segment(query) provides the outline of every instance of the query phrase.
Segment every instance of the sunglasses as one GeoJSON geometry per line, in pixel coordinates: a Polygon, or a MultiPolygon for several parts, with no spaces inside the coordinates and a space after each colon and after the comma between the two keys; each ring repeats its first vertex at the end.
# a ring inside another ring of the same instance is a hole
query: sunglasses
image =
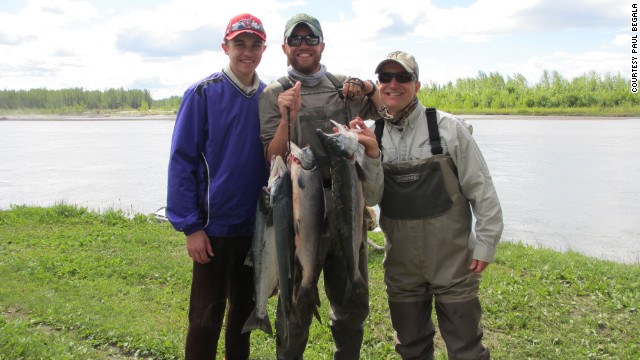
{"type": "Polygon", "coordinates": [[[316,46],[320,44],[321,40],[319,36],[312,36],[308,35],[304,36],[298,35],[292,35],[294,36],[289,36],[286,41],[287,45],[296,47],[301,45],[302,44],[302,40],[304,39],[307,45],[310,46],[316,46]]]}
{"type": "Polygon", "coordinates": [[[416,80],[415,76],[411,73],[407,72],[384,72],[378,74],[378,79],[380,83],[390,83],[394,78],[400,83],[407,83],[416,80]]]}

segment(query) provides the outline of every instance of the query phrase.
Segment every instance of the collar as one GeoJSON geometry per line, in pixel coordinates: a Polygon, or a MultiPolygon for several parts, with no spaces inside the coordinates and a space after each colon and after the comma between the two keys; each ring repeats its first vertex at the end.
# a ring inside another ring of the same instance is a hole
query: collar
{"type": "Polygon", "coordinates": [[[394,115],[389,114],[388,109],[386,105],[382,105],[378,111],[379,115],[387,122],[402,131],[402,129],[407,119],[414,111],[420,103],[417,97],[414,97],[410,103],[407,106],[394,116],[394,115]]]}
{"type": "Polygon", "coordinates": [[[296,80],[301,82],[302,86],[309,87],[314,87],[320,84],[327,71],[326,65],[320,64],[320,70],[313,74],[308,75],[301,73],[296,70],[291,66],[288,67],[288,76],[292,79],[295,84],[296,80]]]}
{"type": "Polygon", "coordinates": [[[227,67],[222,70],[236,86],[236,87],[240,89],[247,95],[251,95],[257,91],[260,85],[260,81],[257,72],[254,72],[253,81],[253,85],[249,86],[244,85],[232,71],[228,64],[227,67]]]}

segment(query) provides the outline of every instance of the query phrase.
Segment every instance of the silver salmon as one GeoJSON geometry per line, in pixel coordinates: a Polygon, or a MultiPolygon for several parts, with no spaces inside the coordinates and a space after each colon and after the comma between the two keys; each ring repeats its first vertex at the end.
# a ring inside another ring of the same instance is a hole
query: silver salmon
{"type": "Polygon", "coordinates": [[[358,146],[357,134],[349,131],[345,126],[332,121],[338,129],[337,133],[327,134],[318,129],[316,132],[330,160],[333,205],[332,203],[332,225],[339,239],[344,256],[345,254],[348,278],[344,301],[348,299],[354,283],[361,281],[361,275],[358,268],[359,258],[359,251],[362,245],[365,232],[364,215],[365,207],[361,181],[363,172],[356,160],[355,152],[358,146]]]}
{"type": "Polygon", "coordinates": [[[291,142],[291,152],[288,159],[291,172],[293,203],[293,216],[295,243],[295,257],[301,270],[301,279],[294,302],[298,311],[312,311],[316,317],[320,321],[317,308],[320,304],[317,286],[318,275],[317,266],[322,260],[320,258],[322,235],[324,231],[325,215],[324,191],[320,171],[312,151],[308,145],[302,149],[291,142]]]}
{"type": "Polygon", "coordinates": [[[246,259],[245,264],[253,267],[256,306],[243,327],[242,333],[256,329],[259,329],[272,336],[272,328],[267,309],[267,301],[276,291],[278,284],[275,231],[274,226],[273,211],[271,205],[271,193],[274,183],[279,182],[282,175],[286,169],[286,165],[281,157],[274,157],[271,163],[270,175],[267,186],[263,187],[257,206],[254,233],[250,252],[246,259]]]}
{"type": "MultiPolygon", "coordinates": [[[[294,271],[294,246],[293,223],[292,190],[291,177],[289,169],[285,166],[278,180],[272,185],[271,192],[271,207],[273,211],[274,230],[276,249],[279,289],[279,304],[284,316],[284,335],[288,340],[288,327],[293,301],[294,271]]],[[[277,156],[280,162],[285,163],[281,156],[277,156]]]]}

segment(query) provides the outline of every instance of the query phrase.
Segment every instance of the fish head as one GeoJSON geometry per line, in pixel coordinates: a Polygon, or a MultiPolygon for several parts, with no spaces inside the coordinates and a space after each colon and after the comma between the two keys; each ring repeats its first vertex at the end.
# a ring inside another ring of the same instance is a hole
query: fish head
{"type": "Polygon", "coordinates": [[[346,126],[331,120],[331,121],[338,130],[338,131],[332,134],[328,134],[319,129],[315,130],[317,135],[327,150],[339,156],[350,157],[357,151],[358,145],[358,134],[349,130],[346,126]]]}
{"type": "Polygon", "coordinates": [[[302,148],[299,147],[293,143],[289,143],[292,145],[290,147],[291,151],[289,155],[289,160],[290,168],[292,163],[298,163],[303,169],[307,170],[311,170],[316,166],[316,162],[314,154],[309,145],[307,145],[302,148]]]}

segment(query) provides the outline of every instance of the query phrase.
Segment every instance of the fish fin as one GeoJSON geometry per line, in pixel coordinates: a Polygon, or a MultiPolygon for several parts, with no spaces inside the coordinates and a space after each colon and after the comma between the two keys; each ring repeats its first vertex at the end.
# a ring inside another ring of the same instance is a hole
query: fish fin
{"type": "Polygon", "coordinates": [[[302,177],[298,177],[297,182],[298,180],[298,185],[300,189],[304,189],[305,188],[305,184],[303,179],[302,177]]]}
{"type": "Polygon", "coordinates": [[[313,313],[316,318],[321,325],[322,323],[322,321],[319,314],[318,309],[319,308],[315,307],[313,309],[313,313]]]}
{"type": "Polygon", "coordinates": [[[254,265],[252,253],[252,247],[247,254],[246,259],[245,257],[244,265],[246,266],[253,267],[254,265]]]}
{"type": "Polygon", "coordinates": [[[302,286],[298,289],[298,293],[295,301],[295,305],[298,311],[298,312],[305,311],[311,311],[318,321],[322,324],[322,322],[318,311],[318,307],[320,304],[318,290],[316,286],[311,285],[309,286],[302,286]]]}
{"type": "Polygon", "coordinates": [[[353,287],[353,281],[351,280],[347,280],[347,282],[344,294],[343,301],[343,305],[346,305],[348,301],[348,300],[351,296],[352,291],[353,287]]]}
{"type": "Polygon", "coordinates": [[[322,324],[322,321],[319,314],[318,309],[320,306],[320,299],[317,286],[314,285],[313,287],[314,293],[314,302],[313,311],[314,315],[320,324],[322,324]]]}
{"type": "Polygon", "coordinates": [[[277,296],[279,293],[279,286],[275,286],[272,293],[269,296],[269,298],[277,296]]]}
{"type": "Polygon", "coordinates": [[[348,279],[347,282],[344,294],[343,300],[343,304],[345,305],[347,304],[349,299],[354,292],[357,293],[360,291],[356,288],[357,284],[360,284],[364,282],[364,278],[363,278],[361,273],[357,267],[353,279],[348,279]]]}
{"type": "Polygon", "coordinates": [[[304,286],[300,285],[298,289],[295,299],[294,303],[298,309],[306,309],[306,306],[309,304],[312,297],[312,287],[310,286],[304,286]]]}
{"type": "Polygon", "coordinates": [[[355,167],[357,176],[360,181],[365,181],[366,178],[364,170],[360,163],[356,161],[355,163],[355,167]]]}
{"type": "Polygon", "coordinates": [[[261,330],[269,335],[273,335],[271,323],[267,312],[264,317],[265,318],[260,318],[257,314],[257,307],[254,309],[242,328],[241,333],[245,333],[257,329],[261,330]]]}
{"type": "Polygon", "coordinates": [[[266,215],[266,227],[273,227],[274,225],[274,223],[273,208],[271,207],[270,206],[266,215]]]}

